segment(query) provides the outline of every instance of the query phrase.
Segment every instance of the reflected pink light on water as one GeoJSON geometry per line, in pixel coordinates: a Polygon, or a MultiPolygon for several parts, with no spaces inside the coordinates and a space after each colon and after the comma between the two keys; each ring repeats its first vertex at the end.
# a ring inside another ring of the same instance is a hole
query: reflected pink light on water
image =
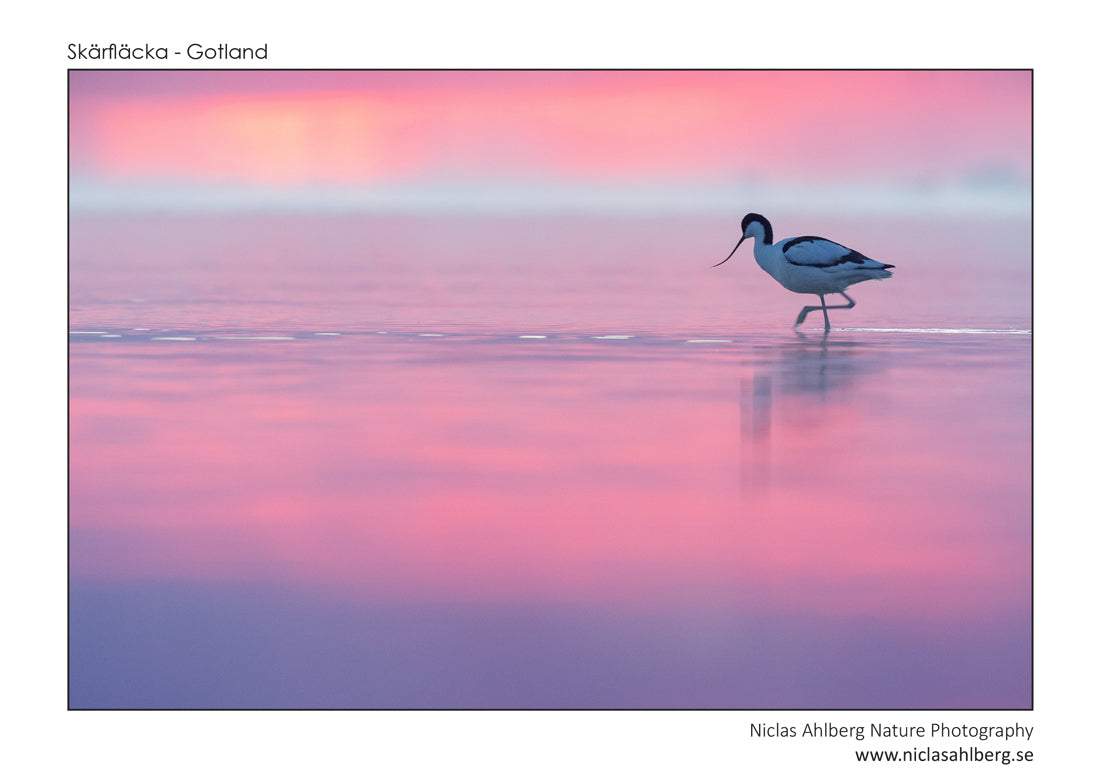
{"type": "MultiPolygon", "coordinates": [[[[890,603],[914,615],[991,606],[1028,565],[1019,545],[988,532],[997,521],[1027,522],[1016,486],[1027,481],[1027,460],[996,461],[984,442],[955,442],[944,451],[922,417],[871,415],[852,405],[823,406],[816,398],[776,397],[769,437],[771,485],[746,493],[738,483],[739,435],[730,399],[697,400],[712,387],[678,375],[675,390],[696,402],[660,401],[640,419],[637,402],[592,399],[550,406],[538,381],[476,366],[413,368],[395,383],[366,366],[346,385],[251,389],[269,378],[252,366],[224,368],[209,390],[189,384],[193,398],[177,421],[165,417],[165,401],[183,394],[188,384],[162,381],[156,395],[87,399],[79,375],[73,386],[73,527],[150,537],[141,553],[124,559],[74,558],[74,575],[161,576],[207,579],[270,576],[368,593],[380,587],[390,599],[513,599],[661,601],[708,589],[717,600],[812,604],[825,611],[862,612],[890,603]],[[120,419],[150,420],[137,434],[102,436],[120,419]],[[127,499],[132,484],[141,484],[142,501],[127,499]],[[899,450],[875,451],[887,439],[899,450]],[[167,532],[172,544],[150,540],[167,532]]],[[[591,367],[553,366],[553,382],[582,387],[591,367]]],[[[644,372],[616,366],[612,382],[639,388],[653,381],[644,372]]]]}
{"type": "Polygon", "coordinates": [[[729,220],[246,218],[74,219],[70,335],[70,592],[75,706],[559,706],[1030,706],[1030,315],[1025,226],[959,221],[881,224],[868,242],[911,246],[901,235],[962,235],[966,256],[893,258],[906,272],[867,291],[844,324],[900,329],[792,333],[790,322],[802,302],[745,262],[723,277],[698,259],[729,239],[729,220]],[[956,290],[942,291],[943,269],[950,269],[956,290]]]}

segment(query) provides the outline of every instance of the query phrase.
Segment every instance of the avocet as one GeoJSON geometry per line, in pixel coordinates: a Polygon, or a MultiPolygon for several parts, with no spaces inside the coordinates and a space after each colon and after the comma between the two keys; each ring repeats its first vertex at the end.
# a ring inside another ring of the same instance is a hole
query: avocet
{"type": "Polygon", "coordinates": [[[746,238],[755,238],[753,253],[758,265],[784,287],[792,292],[817,295],[821,301],[821,306],[804,306],[793,326],[799,327],[811,311],[822,310],[826,330],[830,330],[828,309],[851,309],[856,303],[845,291],[851,285],[872,279],[883,280],[891,277],[893,265],[881,263],[845,246],[820,237],[806,236],[788,238],[774,244],[772,226],[766,218],[756,213],[749,213],[742,220],[742,237],[728,257],[713,267],[727,262],[746,238]],[[842,295],[849,303],[829,306],[825,305],[824,294],[842,295]]]}

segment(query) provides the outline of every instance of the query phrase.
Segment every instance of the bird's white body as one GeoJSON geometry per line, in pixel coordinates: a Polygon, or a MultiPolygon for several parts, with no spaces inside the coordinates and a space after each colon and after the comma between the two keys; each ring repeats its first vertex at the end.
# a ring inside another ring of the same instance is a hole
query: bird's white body
{"type": "Polygon", "coordinates": [[[874,279],[882,280],[892,277],[891,265],[873,260],[854,250],[829,240],[814,236],[802,236],[773,243],[771,226],[767,219],[757,214],[748,214],[742,221],[743,236],[724,262],[729,259],[746,238],[754,238],[753,254],[758,265],[785,288],[793,292],[818,295],[822,303],[820,307],[805,307],[796,321],[796,328],[811,310],[822,310],[827,331],[829,327],[827,308],[852,308],[856,304],[844,291],[853,284],[874,279]],[[842,294],[849,301],[848,305],[825,306],[824,294],[842,294]]]}
{"type": "Polygon", "coordinates": [[[753,250],[754,258],[760,267],[788,290],[798,293],[817,294],[840,293],[853,284],[872,279],[883,279],[892,277],[890,266],[870,259],[842,245],[826,239],[812,236],[785,239],[777,244],[767,242],[760,222],[752,222],[744,235],[756,239],[753,250]]]}

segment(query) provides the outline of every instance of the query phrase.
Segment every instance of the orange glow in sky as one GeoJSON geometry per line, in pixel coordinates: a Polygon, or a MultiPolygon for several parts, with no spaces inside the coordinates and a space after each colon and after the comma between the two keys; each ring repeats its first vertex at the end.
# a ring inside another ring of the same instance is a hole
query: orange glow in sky
{"type": "Polygon", "coordinates": [[[288,186],[430,180],[726,181],[733,177],[807,179],[820,178],[910,180],[995,174],[1029,178],[1031,77],[1029,72],[442,72],[196,72],[170,73],[74,72],[71,76],[71,161],[74,175],[113,181],[244,183],[288,186]]]}

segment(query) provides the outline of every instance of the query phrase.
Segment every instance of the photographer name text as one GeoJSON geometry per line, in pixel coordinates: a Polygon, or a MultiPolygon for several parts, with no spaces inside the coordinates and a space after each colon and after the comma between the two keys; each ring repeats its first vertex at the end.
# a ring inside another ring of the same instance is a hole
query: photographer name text
{"type": "Polygon", "coordinates": [[[1016,723],[1000,725],[951,725],[944,723],[931,723],[924,725],[871,724],[867,725],[839,725],[829,722],[815,722],[795,724],[769,723],[754,723],[750,725],[750,737],[759,738],[848,738],[858,741],[868,738],[958,738],[977,739],[981,741],[994,740],[1031,739],[1033,727],[1016,723]]]}

